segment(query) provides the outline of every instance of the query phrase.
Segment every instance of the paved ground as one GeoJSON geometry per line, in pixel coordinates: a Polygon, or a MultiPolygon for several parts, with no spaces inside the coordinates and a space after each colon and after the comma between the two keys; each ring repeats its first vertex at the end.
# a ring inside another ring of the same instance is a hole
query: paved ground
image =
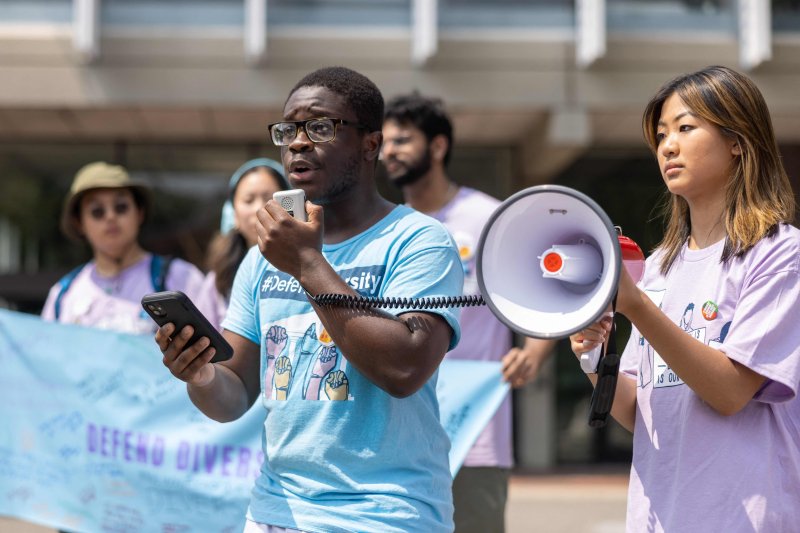
{"type": "Polygon", "coordinates": [[[544,476],[514,476],[511,480],[507,510],[507,533],[624,533],[628,473],[592,475],[581,474],[544,476]]]}
{"type": "MultiPolygon", "coordinates": [[[[607,474],[529,475],[516,475],[512,477],[509,493],[509,503],[507,509],[507,533],[624,533],[625,504],[627,485],[627,473],[607,474]]],[[[53,529],[0,517],[0,533],[54,533],[53,529]]]]}

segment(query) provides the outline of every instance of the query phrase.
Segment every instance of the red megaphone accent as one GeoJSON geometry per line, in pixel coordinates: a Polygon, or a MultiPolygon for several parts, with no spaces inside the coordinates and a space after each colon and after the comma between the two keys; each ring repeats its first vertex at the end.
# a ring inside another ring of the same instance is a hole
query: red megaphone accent
{"type": "Polygon", "coordinates": [[[621,253],[624,266],[635,283],[641,281],[644,272],[645,258],[643,252],[636,242],[626,236],[619,234],[618,238],[621,250],[621,253]]]}

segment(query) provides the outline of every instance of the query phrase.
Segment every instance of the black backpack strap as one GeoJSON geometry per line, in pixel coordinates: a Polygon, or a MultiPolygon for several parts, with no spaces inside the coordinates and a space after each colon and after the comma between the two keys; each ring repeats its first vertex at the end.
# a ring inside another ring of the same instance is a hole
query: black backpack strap
{"type": "Polygon", "coordinates": [[[161,256],[153,253],[151,260],[150,270],[152,286],[153,286],[155,292],[160,292],[166,290],[166,280],[170,266],[174,258],[169,256],[161,256]]]}
{"type": "Polygon", "coordinates": [[[61,313],[61,306],[63,298],[74,280],[87,263],[84,263],[75,268],[62,277],[57,283],[59,287],[59,291],[54,304],[54,312],[55,320],[58,321],[61,313]]]}

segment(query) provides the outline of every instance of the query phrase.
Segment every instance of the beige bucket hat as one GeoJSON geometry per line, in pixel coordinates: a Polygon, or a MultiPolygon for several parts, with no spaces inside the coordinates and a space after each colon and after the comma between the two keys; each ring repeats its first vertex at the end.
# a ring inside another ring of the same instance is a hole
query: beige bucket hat
{"type": "Polygon", "coordinates": [[[145,184],[131,180],[127,171],[123,166],[109,164],[105,162],[100,161],[86,164],[77,172],[64,203],[61,220],[61,230],[66,236],[75,240],[82,240],[79,222],[79,209],[81,197],[87,192],[94,189],[103,189],[126,188],[131,190],[134,195],[136,202],[143,210],[145,215],[149,212],[152,200],[150,189],[145,184]]]}

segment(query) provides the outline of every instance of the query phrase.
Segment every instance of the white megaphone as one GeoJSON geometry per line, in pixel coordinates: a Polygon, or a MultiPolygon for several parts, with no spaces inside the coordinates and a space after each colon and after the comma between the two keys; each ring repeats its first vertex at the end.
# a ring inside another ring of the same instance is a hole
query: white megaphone
{"type": "Polygon", "coordinates": [[[619,233],[603,210],[589,197],[573,189],[556,185],[542,185],[520,191],[500,204],[484,228],[477,247],[477,278],[483,298],[494,314],[510,328],[524,335],[539,338],[564,338],[599,320],[608,309],[615,294],[623,262],[619,233]]]}
{"type": "MultiPolygon", "coordinates": [[[[634,280],[639,280],[644,269],[644,255],[637,244],[620,233],[602,209],[591,198],[573,189],[556,185],[541,185],[518,192],[499,205],[483,229],[477,250],[477,275],[483,299],[498,319],[518,333],[542,339],[567,337],[598,321],[609,309],[616,296],[620,270],[624,263],[634,280]]],[[[581,367],[588,372],[597,372],[597,378],[590,405],[589,426],[604,427],[614,401],[620,359],[616,347],[614,321],[604,352],[600,347],[581,355],[581,367]]]]}
{"type": "MultiPolygon", "coordinates": [[[[526,336],[548,339],[566,337],[600,320],[609,310],[616,293],[621,269],[624,263],[635,282],[640,280],[644,265],[644,256],[636,243],[620,234],[603,210],[589,197],[573,189],[555,185],[542,185],[520,191],[500,204],[483,229],[477,248],[477,278],[484,301],[498,318],[511,329],[526,336]]],[[[604,425],[612,403],[619,363],[619,355],[607,353],[593,396],[589,424],[595,427],[604,425]]],[[[598,366],[603,357],[600,347],[581,356],[581,367],[587,372],[600,372],[598,366]]]]}

